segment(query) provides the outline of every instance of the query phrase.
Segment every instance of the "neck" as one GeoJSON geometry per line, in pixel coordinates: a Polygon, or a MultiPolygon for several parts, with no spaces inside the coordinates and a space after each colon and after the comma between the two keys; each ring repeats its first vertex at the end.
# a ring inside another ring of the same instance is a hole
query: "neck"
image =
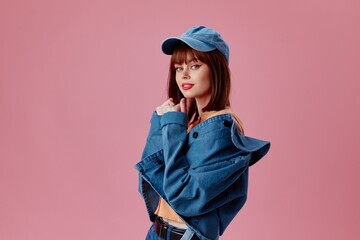
{"type": "Polygon", "coordinates": [[[198,98],[195,99],[197,107],[197,109],[200,117],[203,113],[203,110],[202,110],[208,103],[210,99],[198,98]]]}

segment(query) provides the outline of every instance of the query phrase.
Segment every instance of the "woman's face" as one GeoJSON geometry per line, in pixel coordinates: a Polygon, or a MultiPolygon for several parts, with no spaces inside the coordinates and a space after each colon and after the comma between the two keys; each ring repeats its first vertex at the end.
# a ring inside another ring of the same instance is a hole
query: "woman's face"
{"type": "Polygon", "coordinates": [[[210,100],[211,94],[211,89],[210,72],[209,67],[207,64],[200,61],[196,59],[192,59],[190,52],[187,57],[187,62],[180,64],[174,64],[176,75],[176,81],[179,88],[185,98],[194,98],[198,101],[200,100],[201,102],[206,103],[210,100]]]}

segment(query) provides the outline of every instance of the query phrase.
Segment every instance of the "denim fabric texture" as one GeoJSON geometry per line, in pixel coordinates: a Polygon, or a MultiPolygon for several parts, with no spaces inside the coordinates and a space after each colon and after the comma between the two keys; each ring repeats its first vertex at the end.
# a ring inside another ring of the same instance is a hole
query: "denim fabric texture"
{"type": "Polygon", "coordinates": [[[265,156],[270,147],[270,142],[243,135],[238,130],[235,122],[229,113],[214,116],[198,124],[187,134],[187,117],[185,113],[179,112],[167,112],[162,116],[158,116],[155,111],[151,119],[151,124],[141,161],[135,166],[139,173],[139,191],[143,198],[151,221],[155,220],[155,212],[160,196],[172,207],[191,230],[202,240],[216,240],[222,235],[226,228],[243,206],[247,198],[248,178],[249,167],[265,156]]]}
{"type": "MultiPolygon", "coordinates": [[[[156,233],[154,228],[154,224],[152,224],[149,230],[145,240],[162,240],[156,233]]],[[[169,239],[169,236],[167,236],[167,239],[169,239]]],[[[169,233],[168,235],[170,235],[169,233]]]]}
{"type": "Polygon", "coordinates": [[[229,48],[226,42],[222,39],[221,35],[214,30],[210,28],[203,26],[196,26],[187,30],[185,33],[178,37],[172,37],[165,39],[161,45],[162,51],[166,54],[171,55],[179,42],[183,42],[192,48],[198,51],[203,52],[208,52],[217,49],[224,55],[229,64],[229,48]]]}
{"type": "Polygon", "coordinates": [[[152,224],[148,232],[145,240],[160,240],[162,239],[158,237],[154,229],[154,224],[152,224]]]}
{"type": "MultiPolygon", "coordinates": [[[[157,234],[155,230],[155,226],[153,222],[148,232],[145,240],[163,240],[157,234]]],[[[167,235],[166,236],[166,240],[171,240],[171,231],[176,227],[170,226],[172,225],[167,225],[168,227],[167,235]]],[[[186,231],[182,237],[182,238],[188,240],[186,239],[191,239],[194,233],[192,231],[188,237],[187,238],[188,233],[187,235],[186,231]]],[[[183,228],[182,230],[184,230],[183,228]]]]}

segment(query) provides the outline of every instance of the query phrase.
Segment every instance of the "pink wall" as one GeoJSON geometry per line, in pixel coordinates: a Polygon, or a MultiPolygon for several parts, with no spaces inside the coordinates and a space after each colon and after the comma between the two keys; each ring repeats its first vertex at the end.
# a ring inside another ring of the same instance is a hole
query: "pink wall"
{"type": "Polygon", "coordinates": [[[245,239],[249,240],[360,239],[360,191],[359,158],[356,154],[360,144],[360,93],[360,0],[314,0],[292,1],[287,0],[193,1],[175,1],[161,0],[124,3],[116,0],[89,1],[81,0],[52,1],[40,0],[12,0],[0,2],[0,240],[90,240],[143,239],[149,226],[144,204],[137,191],[137,174],[133,166],[139,160],[149,125],[149,117],[154,108],[165,99],[165,83],[169,58],[161,53],[159,45],[165,37],[180,34],[190,26],[202,24],[217,29],[229,43],[231,50],[230,58],[233,77],[232,106],[244,121],[247,134],[272,141],[272,149],[266,157],[251,169],[249,197],[248,202],[224,235],[223,240],[245,239]]]}

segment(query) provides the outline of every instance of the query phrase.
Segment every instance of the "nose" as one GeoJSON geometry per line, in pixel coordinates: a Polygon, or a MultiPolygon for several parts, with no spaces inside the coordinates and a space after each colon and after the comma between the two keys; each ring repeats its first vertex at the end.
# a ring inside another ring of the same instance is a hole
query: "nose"
{"type": "Polygon", "coordinates": [[[181,75],[182,79],[190,79],[190,74],[189,76],[188,70],[189,69],[185,68],[182,73],[182,77],[181,75]]]}

